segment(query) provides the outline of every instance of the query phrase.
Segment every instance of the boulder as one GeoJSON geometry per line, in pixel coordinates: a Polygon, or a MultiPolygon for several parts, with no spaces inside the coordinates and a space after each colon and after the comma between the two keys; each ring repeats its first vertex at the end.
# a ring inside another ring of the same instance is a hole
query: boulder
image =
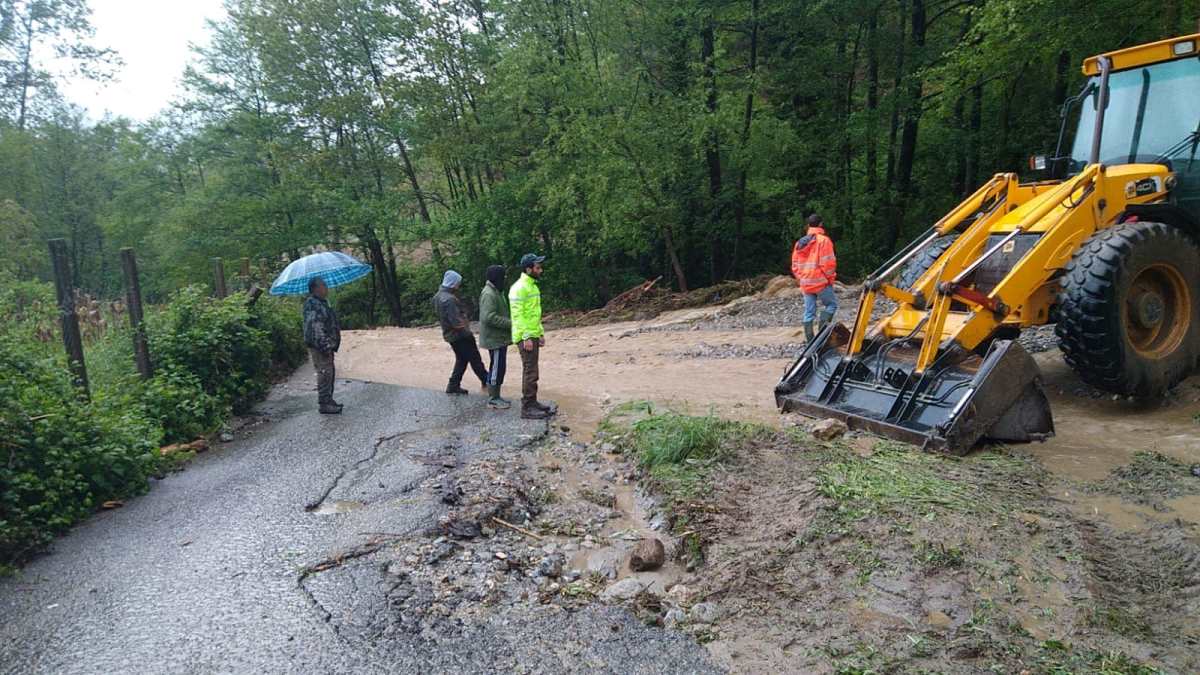
{"type": "Polygon", "coordinates": [[[809,433],[819,440],[828,441],[838,438],[848,431],[848,428],[844,421],[832,418],[828,418],[814,423],[809,427],[809,433]]]}
{"type": "Polygon", "coordinates": [[[608,602],[619,601],[627,601],[633,599],[647,587],[646,584],[634,578],[628,578],[618,581],[607,587],[600,593],[600,599],[608,602]]]}
{"type": "Polygon", "coordinates": [[[665,549],[662,541],[654,537],[650,538],[643,539],[631,553],[629,559],[629,568],[634,571],[645,571],[657,569],[665,562],[665,549]]]}

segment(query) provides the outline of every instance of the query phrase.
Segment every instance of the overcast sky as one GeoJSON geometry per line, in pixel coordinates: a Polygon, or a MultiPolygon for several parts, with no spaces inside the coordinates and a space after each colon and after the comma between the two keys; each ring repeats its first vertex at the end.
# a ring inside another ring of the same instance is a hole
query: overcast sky
{"type": "Polygon", "coordinates": [[[205,20],[223,18],[222,0],[89,0],[93,13],[92,21],[96,31],[94,46],[116,49],[124,61],[114,81],[99,83],[84,80],[72,80],[62,83],[61,90],[67,100],[86,108],[96,120],[108,112],[141,121],[160,111],[178,93],[180,76],[191,57],[188,43],[207,44],[205,20]]]}

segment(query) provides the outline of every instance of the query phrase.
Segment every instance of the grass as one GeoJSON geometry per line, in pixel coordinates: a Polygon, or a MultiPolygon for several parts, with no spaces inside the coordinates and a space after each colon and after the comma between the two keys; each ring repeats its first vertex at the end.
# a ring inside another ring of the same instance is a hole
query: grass
{"type": "Polygon", "coordinates": [[[1161,453],[1141,451],[1134,454],[1131,464],[1116,468],[1102,481],[1091,486],[1092,490],[1118,494],[1139,503],[1154,504],[1162,500],[1184,495],[1200,493],[1200,481],[1192,475],[1190,466],[1161,453]]]}
{"type": "Polygon", "coordinates": [[[819,469],[817,475],[819,492],[828,498],[860,508],[872,507],[889,509],[904,508],[940,509],[963,512],[977,511],[992,506],[977,491],[964,483],[944,478],[937,473],[950,461],[944,457],[890,449],[865,458],[848,455],[819,469]]]}
{"type": "Polygon", "coordinates": [[[753,435],[760,427],[740,422],[721,419],[712,415],[702,416],[690,416],[670,412],[662,414],[653,415],[632,424],[633,441],[639,461],[645,468],[652,469],[665,465],[678,465],[691,462],[721,461],[729,458],[737,442],[753,435]]]}
{"type": "Polygon", "coordinates": [[[965,552],[959,547],[948,547],[943,543],[921,542],[916,548],[916,558],[924,567],[932,569],[946,569],[961,568],[965,563],[965,552]]]}

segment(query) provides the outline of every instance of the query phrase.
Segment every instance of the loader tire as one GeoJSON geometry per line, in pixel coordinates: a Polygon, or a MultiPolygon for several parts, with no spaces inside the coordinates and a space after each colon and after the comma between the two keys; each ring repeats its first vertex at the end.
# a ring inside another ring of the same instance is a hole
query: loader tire
{"type": "Polygon", "coordinates": [[[1066,363],[1088,384],[1116,394],[1140,397],[1158,397],[1180,382],[1194,369],[1200,356],[1200,246],[1180,229],[1161,223],[1128,221],[1095,233],[1076,251],[1064,274],[1058,301],[1059,316],[1056,331],[1066,363]]]}
{"type": "Polygon", "coordinates": [[[957,240],[959,233],[953,232],[934,239],[927,247],[903,267],[897,280],[897,287],[910,290],[920,277],[933,266],[941,255],[957,240]]]}

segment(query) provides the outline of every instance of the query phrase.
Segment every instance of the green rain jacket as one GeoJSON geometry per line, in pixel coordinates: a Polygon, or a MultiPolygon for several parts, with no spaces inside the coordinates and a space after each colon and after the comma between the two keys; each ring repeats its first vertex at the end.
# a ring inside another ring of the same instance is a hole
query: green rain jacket
{"type": "Polygon", "coordinates": [[[479,346],[485,349],[497,349],[505,347],[511,343],[511,322],[508,301],[500,290],[488,281],[481,292],[480,301],[480,319],[479,346]]]}
{"type": "Polygon", "coordinates": [[[509,289],[509,302],[511,314],[512,332],[513,343],[518,343],[526,339],[543,337],[544,333],[541,321],[542,315],[539,289],[536,280],[524,272],[515,284],[509,289]]]}

